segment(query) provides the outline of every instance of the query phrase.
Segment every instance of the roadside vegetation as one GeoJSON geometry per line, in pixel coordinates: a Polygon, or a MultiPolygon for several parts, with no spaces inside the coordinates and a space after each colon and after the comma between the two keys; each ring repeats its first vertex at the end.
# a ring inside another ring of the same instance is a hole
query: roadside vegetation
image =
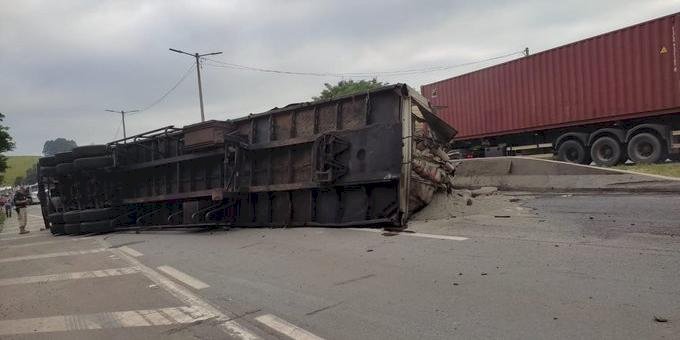
{"type": "Polygon", "coordinates": [[[17,184],[16,183],[17,178],[23,179],[26,175],[27,171],[32,168],[36,165],[39,158],[39,156],[6,156],[7,160],[7,168],[4,174],[3,181],[4,186],[17,184]]]}
{"type": "Polygon", "coordinates": [[[680,163],[665,163],[663,164],[642,164],[620,165],[612,168],[617,169],[631,171],[664,176],[672,177],[676,177],[680,178],[680,163]]]}

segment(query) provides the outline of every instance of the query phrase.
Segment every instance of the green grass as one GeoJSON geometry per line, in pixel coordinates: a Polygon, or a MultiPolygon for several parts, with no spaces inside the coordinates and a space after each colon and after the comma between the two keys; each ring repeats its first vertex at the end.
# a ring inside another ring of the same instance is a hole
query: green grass
{"type": "Polygon", "coordinates": [[[613,168],[616,169],[632,171],[651,174],[672,177],[676,177],[680,178],[680,163],[667,163],[665,164],[648,164],[620,165],[613,168]]]}
{"type": "Polygon", "coordinates": [[[41,156],[7,156],[8,167],[6,171],[3,175],[3,185],[13,185],[15,180],[19,176],[24,177],[28,169],[37,163],[37,161],[41,156]]]}

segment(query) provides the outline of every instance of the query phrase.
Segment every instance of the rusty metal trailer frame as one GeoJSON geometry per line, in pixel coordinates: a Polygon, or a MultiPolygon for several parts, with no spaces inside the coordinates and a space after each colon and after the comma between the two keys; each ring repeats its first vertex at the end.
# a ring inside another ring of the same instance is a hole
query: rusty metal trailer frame
{"type": "MultiPolygon", "coordinates": [[[[265,112],[227,121],[209,121],[179,128],[168,126],[108,143],[103,158],[110,157],[112,161],[107,166],[94,169],[75,168],[65,175],[39,176],[50,197],[43,206],[45,217],[61,214],[73,222],[73,211],[80,211],[80,216],[91,216],[99,211],[114,211],[109,217],[111,228],[143,228],[226,226],[351,226],[376,225],[405,226],[408,218],[414,124],[426,124],[432,138],[448,142],[456,132],[433,113],[426,99],[404,84],[395,84],[365,92],[318,102],[293,104],[265,112]],[[98,196],[92,186],[106,188],[98,196]]],[[[76,165],[85,162],[74,159],[76,165]]]]}

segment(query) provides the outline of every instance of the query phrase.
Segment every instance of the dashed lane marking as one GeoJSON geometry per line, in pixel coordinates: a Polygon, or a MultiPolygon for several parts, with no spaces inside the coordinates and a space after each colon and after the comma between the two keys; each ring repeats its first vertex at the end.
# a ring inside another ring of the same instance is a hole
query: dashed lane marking
{"type": "Polygon", "coordinates": [[[210,287],[210,286],[202,281],[195,278],[170,266],[158,266],[157,269],[185,284],[194,288],[198,290],[210,287]]]}
{"type": "MultiPolygon", "coordinates": [[[[177,284],[168,278],[151,268],[143,264],[134,257],[121,250],[122,247],[109,249],[115,254],[127,262],[132,266],[139,268],[140,272],[156,284],[181,301],[185,304],[201,310],[214,316],[216,321],[223,331],[232,336],[238,338],[245,340],[256,340],[261,338],[232,319],[237,315],[229,316],[196,295],[187,289],[177,284]]],[[[102,246],[107,248],[111,245],[105,240],[99,237],[98,240],[102,246]]]]}
{"type": "MultiPolygon", "coordinates": [[[[446,240],[463,241],[469,239],[466,237],[454,236],[433,234],[419,233],[398,232],[395,234],[405,236],[428,238],[446,240]]],[[[381,229],[357,228],[348,228],[349,230],[369,232],[378,233],[384,233],[390,231],[379,230],[381,229]]]]}
{"type": "Polygon", "coordinates": [[[208,319],[216,316],[198,306],[176,307],[145,310],[135,310],[87,314],[54,316],[0,321],[0,336],[38,333],[104,329],[137,327],[180,324],[185,324],[208,319]]]}
{"type": "Polygon", "coordinates": [[[71,251],[61,252],[42,254],[22,256],[5,258],[0,258],[0,263],[14,262],[18,261],[40,259],[58,257],[79,255],[90,254],[102,252],[109,250],[105,248],[98,248],[96,249],[85,250],[79,251],[71,251]]]}
{"type": "Polygon", "coordinates": [[[295,325],[288,322],[274,315],[270,314],[267,314],[256,317],[255,320],[275,330],[280,333],[289,337],[296,340],[323,340],[323,338],[319,337],[308,331],[295,325]]]}
{"type": "Polygon", "coordinates": [[[133,257],[139,257],[143,256],[143,254],[127,246],[123,246],[123,247],[118,248],[122,251],[133,257]]]}
{"type": "Polygon", "coordinates": [[[135,267],[125,267],[123,268],[115,268],[91,271],[63,273],[57,274],[24,277],[0,279],[0,286],[5,286],[21,284],[40,283],[59,281],[83,279],[117,276],[139,273],[139,269],[135,267]]]}

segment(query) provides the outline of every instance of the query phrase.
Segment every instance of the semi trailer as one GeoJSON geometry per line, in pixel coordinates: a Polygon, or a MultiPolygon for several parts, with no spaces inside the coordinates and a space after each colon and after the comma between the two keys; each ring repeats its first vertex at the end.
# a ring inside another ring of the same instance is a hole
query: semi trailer
{"type": "Polygon", "coordinates": [[[293,104],[261,113],[223,121],[212,120],[179,128],[168,126],[101,145],[80,146],[71,151],[40,159],[38,169],[40,201],[45,222],[55,234],[76,234],[106,232],[122,229],[181,228],[227,226],[247,227],[306,226],[359,226],[380,225],[403,227],[413,209],[410,193],[428,183],[427,179],[416,175],[422,168],[422,162],[412,171],[420,151],[429,145],[448,144],[457,131],[433,114],[426,99],[407,85],[396,84],[369,91],[323,101],[293,104]],[[420,181],[412,184],[412,177],[420,181]]]}
{"type": "Polygon", "coordinates": [[[678,157],[680,126],[680,25],[680,12],[520,58],[473,72],[421,86],[421,93],[428,98],[440,117],[459,130],[453,146],[464,157],[505,155],[552,152],[559,160],[584,164],[611,166],[630,160],[636,163],[652,163],[678,157]]]}

